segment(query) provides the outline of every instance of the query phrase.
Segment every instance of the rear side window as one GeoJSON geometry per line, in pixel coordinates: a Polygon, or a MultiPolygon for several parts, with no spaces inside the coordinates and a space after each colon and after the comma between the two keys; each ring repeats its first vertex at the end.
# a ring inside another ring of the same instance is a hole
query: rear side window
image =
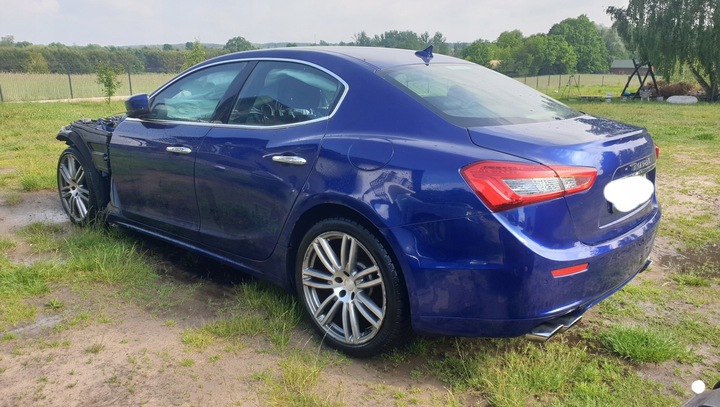
{"type": "Polygon", "coordinates": [[[486,126],[540,122],[577,117],[580,113],[512,79],[483,67],[471,64],[431,64],[427,66],[423,65],[403,66],[379,72],[381,76],[415,98],[451,123],[464,127],[486,126]]]}
{"type": "Polygon", "coordinates": [[[231,113],[229,124],[239,124],[255,126],[275,126],[306,122],[325,118],[330,116],[342,96],[345,89],[344,84],[326,72],[311,66],[292,62],[276,61],[264,61],[257,64],[243,87],[231,113]]]}

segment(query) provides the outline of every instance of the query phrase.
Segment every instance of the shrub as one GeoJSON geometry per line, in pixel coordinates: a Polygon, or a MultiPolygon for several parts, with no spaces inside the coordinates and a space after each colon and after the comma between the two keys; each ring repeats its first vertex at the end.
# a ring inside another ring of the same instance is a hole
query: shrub
{"type": "Polygon", "coordinates": [[[663,81],[658,81],[657,86],[658,84],[659,95],[667,99],[667,98],[671,96],[682,95],[687,95],[697,93],[698,89],[696,84],[691,83],[687,82],[667,83],[663,81]]]}

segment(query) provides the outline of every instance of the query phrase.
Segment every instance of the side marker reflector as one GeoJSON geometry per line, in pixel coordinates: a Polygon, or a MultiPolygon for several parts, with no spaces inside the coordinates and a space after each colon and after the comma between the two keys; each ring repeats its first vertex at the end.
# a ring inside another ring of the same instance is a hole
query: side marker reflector
{"type": "Polygon", "coordinates": [[[551,273],[554,278],[564,277],[580,273],[587,271],[588,267],[588,263],[584,263],[586,264],[582,264],[565,268],[553,270],[551,273]]]}

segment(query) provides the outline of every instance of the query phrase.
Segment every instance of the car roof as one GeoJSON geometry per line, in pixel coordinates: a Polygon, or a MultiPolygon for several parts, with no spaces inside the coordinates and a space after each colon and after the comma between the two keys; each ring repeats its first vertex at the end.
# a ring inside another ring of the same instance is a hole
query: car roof
{"type": "MultiPolygon", "coordinates": [[[[313,62],[330,58],[337,58],[346,60],[373,70],[383,69],[403,65],[424,64],[423,60],[415,55],[415,51],[411,50],[374,47],[340,46],[315,46],[311,47],[295,47],[262,49],[228,54],[215,58],[210,61],[218,61],[236,59],[286,58],[302,60],[313,62]]],[[[434,57],[429,63],[468,63],[460,59],[434,53],[434,57]]]]}

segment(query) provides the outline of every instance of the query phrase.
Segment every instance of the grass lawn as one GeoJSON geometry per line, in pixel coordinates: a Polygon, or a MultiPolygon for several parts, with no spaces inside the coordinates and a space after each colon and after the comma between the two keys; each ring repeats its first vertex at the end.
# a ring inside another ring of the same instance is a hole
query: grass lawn
{"type": "MultiPolygon", "coordinates": [[[[0,383],[0,400],[53,402],[53,388],[68,392],[81,386],[80,373],[95,360],[117,352],[115,371],[95,370],[109,390],[140,403],[151,399],[132,399],[157,381],[166,380],[152,391],[162,395],[180,385],[187,400],[214,387],[209,371],[231,371],[221,379],[226,388],[246,389],[264,405],[418,405],[449,406],[472,405],[515,406],[538,405],[567,406],[677,406],[690,397],[689,384],[700,377],[711,385],[720,379],[720,198],[720,105],[673,106],[665,103],[617,102],[570,104],[579,110],[649,128],[661,152],[658,164],[658,191],[664,212],[655,257],[656,265],[590,312],[578,326],[542,345],[518,339],[447,338],[417,338],[405,348],[370,360],[352,360],[320,346],[309,334],[295,298],[264,284],[242,279],[231,284],[184,279],[177,269],[206,270],[204,260],[118,229],[78,229],[71,226],[36,223],[0,237],[0,383]],[[158,323],[166,328],[164,350],[135,353],[121,350],[129,344],[104,333],[128,306],[147,311],[134,325],[158,323]],[[49,315],[60,315],[64,321],[41,338],[16,332],[22,327],[49,315]],[[63,354],[77,349],[83,359],[71,373],[31,376],[46,367],[54,369],[63,354]],[[11,393],[9,372],[24,372],[31,377],[26,390],[11,393]],[[202,293],[206,290],[228,292],[221,301],[202,293]],[[232,369],[240,358],[250,358],[242,373],[232,369]],[[17,262],[20,251],[33,261],[17,262]],[[202,318],[193,319],[200,309],[202,318]]],[[[123,103],[0,103],[0,202],[5,206],[20,205],[32,192],[55,189],[55,165],[64,145],[54,139],[58,129],[79,117],[102,117],[123,111],[123,103]]]]}

